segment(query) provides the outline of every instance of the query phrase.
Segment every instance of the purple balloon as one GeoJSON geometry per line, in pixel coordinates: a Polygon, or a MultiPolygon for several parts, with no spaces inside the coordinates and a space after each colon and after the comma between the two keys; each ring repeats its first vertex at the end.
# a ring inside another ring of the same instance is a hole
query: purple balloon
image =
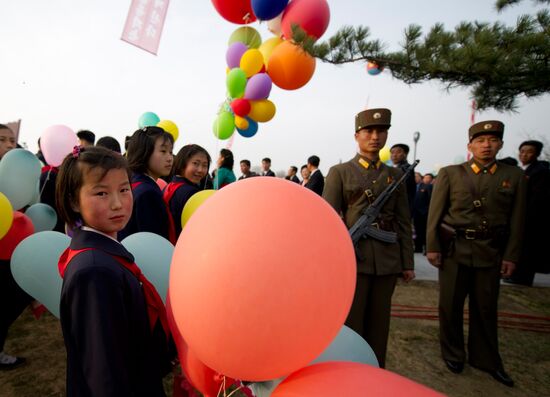
{"type": "Polygon", "coordinates": [[[247,83],[244,97],[245,99],[254,100],[266,99],[269,95],[272,87],[272,82],[270,77],[265,73],[258,73],[250,78],[247,83]]]}
{"type": "Polygon", "coordinates": [[[230,45],[227,50],[226,55],[226,61],[229,68],[232,69],[240,66],[240,62],[242,55],[249,49],[244,43],[240,42],[235,42],[230,45]]]}

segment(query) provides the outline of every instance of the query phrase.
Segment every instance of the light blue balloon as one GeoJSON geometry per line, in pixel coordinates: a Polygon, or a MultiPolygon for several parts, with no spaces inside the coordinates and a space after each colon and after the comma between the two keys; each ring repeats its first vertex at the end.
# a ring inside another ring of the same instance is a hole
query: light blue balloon
{"type": "Polygon", "coordinates": [[[152,112],[146,112],[140,116],[138,124],[140,129],[141,128],[142,128],[150,126],[156,126],[160,121],[160,119],[158,115],[152,112]]]}
{"type": "Polygon", "coordinates": [[[39,179],[41,170],[41,164],[37,157],[29,151],[22,149],[13,149],[3,156],[0,162],[0,190],[8,199],[15,210],[21,209],[30,203],[33,199],[36,193],[36,185],[39,179]]]}
{"type": "Polygon", "coordinates": [[[168,287],[169,273],[174,247],[168,240],[156,234],[148,232],[141,232],[130,235],[120,242],[135,257],[135,262],[149,281],[153,284],[164,302],[166,298],[168,287]]]}
{"type": "MultiPolygon", "coordinates": [[[[314,360],[309,365],[325,362],[340,361],[355,362],[379,367],[378,361],[372,349],[369,345],[361,336],[351,329],[344,325],[336,337],[326,349],[314,360]]],[[[269,397],[274,390],[286,377],[282,377],[274,380],[262,382],[257,382],[249,385],[256,397],[269,397]]]]}
{"type": "Polygon", "coordinates": [[[18,245],[13,253],[11,261],[11,271],[15,280],[23,290],[35,299],[43,304],[53,315],[59,318],[59,307],[62,284],[62,279],[59,274],[58,267],[59,258],[63,252],[70,244],[70,238],[62,233],[51,231],[44,231],[30,236],[25,239],[18,245]]]}
{"type": "Polygon", "coordinates": [[[31,220],[34,226],[35,232],[39,232],[52,230],[55,226],[57,222],[57,215],[54,209],[50,206],[46,204],[42,203],[32,204],[25,212],[25,216],[26,214],[31,220]]]}

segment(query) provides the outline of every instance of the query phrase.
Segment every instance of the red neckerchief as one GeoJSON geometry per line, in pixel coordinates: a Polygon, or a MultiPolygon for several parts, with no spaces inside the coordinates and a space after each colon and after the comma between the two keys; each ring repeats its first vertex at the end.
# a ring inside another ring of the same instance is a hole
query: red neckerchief
{"type": "Polygon", "coordinates": [[[42,167],[41,172],[41,173],[45,173],[50,171],[54,172],[58,172],[58,167],[55,167],[50,165],[46,165],[42,167]]]}
{"type": "MultiPolygon", "coordinates": [[[[145,277],[137,265],[128,261],[121,257],[109,254],[125,268],[131,272],[141,284],[147,307],[147,312],[150,324],[151,330],[153,333],[157,319],[159,320],[168,340],[170,333],[166,314],[166,310],[161,298],[153,284],[145,277]]],[[[59,273],[62,279],[63,278],[68,265],[75,256],[83,252],[94,249],[95,248],[86,248],[77,250],[73,250],[69,246],[62,254],[59,259],[58,266],[59,273]]]]}
{"type": "MultiPolygon", "coordinates": [[[[169,240],[173,245],[175,245],[177,241],[174,220],[168,206],[166,199],[164,199],[166,205],[166,209],[168,217],[169,224],[169,228],[168,232],[169,240]]],[[[131,189],[134,190],[140,185],[144,182],[139,181],[131,184],[131,189]]],[[[170,196],[170,199],[175,192],[176,188],[170,196]]],[[[171,183],[166,187],[168,188],[172,183],[171,183]]]]}

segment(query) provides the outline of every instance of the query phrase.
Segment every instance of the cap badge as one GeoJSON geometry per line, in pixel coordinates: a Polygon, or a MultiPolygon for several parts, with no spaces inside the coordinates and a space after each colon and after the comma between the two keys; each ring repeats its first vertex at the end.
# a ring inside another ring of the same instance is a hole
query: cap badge
{"type": "Polygon", "coordinates": [[[373,114],[373,119],[380,119],[381,117],[381,113],[377,112],[373,114]]]}
{"type": "Polygon", "coordinates": [[[488,123],[489,124],[485,124],[483,128],[486,130],[488,130],[492,128],[493,127],[492,124],[488,123]]]}

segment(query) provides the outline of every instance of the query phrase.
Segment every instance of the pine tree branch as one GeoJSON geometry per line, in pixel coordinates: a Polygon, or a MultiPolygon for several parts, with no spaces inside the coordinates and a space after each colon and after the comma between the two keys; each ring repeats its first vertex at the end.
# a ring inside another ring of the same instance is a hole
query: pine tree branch
{"type": "MultiPolygon", "coordinates": [[[[550,13],[546,9],[533,16],[521,16],[512,28],[499,23],[462,22],[452,31],[446,31],[442,24],[436,24],[424,36],[419,26],[411,25],[404,31],[404,40],[401,51],[387,52],[379,40],[370,40],[370,28],[345,26],[325,42],[317,43],[297,26],[293,26],[293,40],[313,56],[325,62],[337,65],[368,60],[388,69],[393,77],[409,84],[421,83],[430,80],[439,80],[448,90],[457,87],[469,87],[478,105],[479,110],[491,108],[501,111],[515,111],[518,97],[536,97],[550,92],[550,13]]],[[[550,0],[538,0],[549,4],[550,0]]]]}

